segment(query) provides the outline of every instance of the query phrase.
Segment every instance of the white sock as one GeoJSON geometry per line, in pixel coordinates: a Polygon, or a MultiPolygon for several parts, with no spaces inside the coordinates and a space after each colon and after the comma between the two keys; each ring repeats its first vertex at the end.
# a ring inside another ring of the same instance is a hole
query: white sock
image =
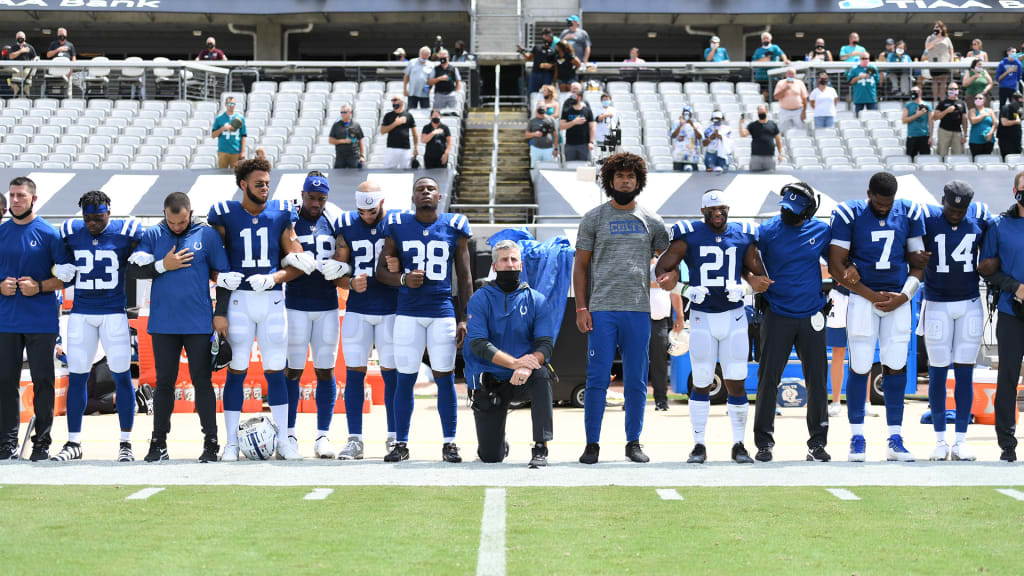
{"type": "Polygon", "coordinates": [[[733,444],[743,442],[745,434],[745,428],[749,409],[749,405],[739,405],[729,404],[728,409],[730,420],[732,425],[733,439],[733,444]]]}
{"type": "Polygon", "coordinates": [[[69,431],[68,440],[69,442],[79,444],[82,442],[80,440],[81,434],[80,432],[76,433],[70,433],[69,431]]]}
{"type": "Polygon", "coordinates": [[[890,437],[896,435],[901,435],[901,425],[891,425],[889,426],[888,427],[888,433],[890,437]]]}
{"type": "Polygon", "coordinates": [[[850,423],[851,431],[852,436],[863,436],[863,423],[858,424],[850,423]]]}
{"type": "Polygon", "coordinates": [[[349,434],[350,438],[355,438],[356,440],[361,441],[363,440],[363,435],[361,434],[349,434]]]}
{"type": "Polygon", "coordinates": [[[322,437],[327,437],[329,431],[325,430],[317,430],[317,438],[322,437]]]}
{"type": "Polygon", "coordinates": [[[455,438],[453,437],[445,437],[443,440],[444,443],[453,443],[455,440],[455,438]]]}
{"type": "Polygon", "coordinates": [[[966,439],[966,432],[956,432],[956,441],[954,441],[958,444],[962,444],[965,443],[966,439]]]}
{"type": "Polygon", "coordinates": [[[397,438],[397,433],[395,432],[388,432],[387,435],[387,439],[394,440],[398,439],[397,438]]]}
{"type": "Polygon", "coordinates": [[[287,430],[288,437],[289,436],[296,436],[296,432],[294,427],[289,427],[287,430]]]}
{"type": "Polygon", "coordinates": [[[121,431],[120,436],[120,441],[123,442],[130,442],[131,431],[121,431]]]}
{"type": "Polygon", "coordinates": [[[944,430],[942,431],[935,431],[937,442],[943,443],[941,442],[946,442],[945,437],[945,432],[944,430]]]}
{"type": "Polygon", "coordinates": [[[287,402],[282,404],[270,406],[271,414],[273,419],[279,430],[284,430],[288,431],[288,435],[291,435],[291,429],[287,429],[288,413],[288,406],[287,402]]]}
{"type": "Polygon", "coordinates": [[[241,411],[228,411],[226,410],[223,412],[226,431],[227,445],[237,445],[238,441],[237,437],[238,427],[241,411]]]}
{"type": "Polygon", "coordinates": [[[689,404],[691,424],[693,432],[694,442],[698,444],[705,444],[705,434],[710,408],[710,401],[698,401],[690,400],[689,404]]]}

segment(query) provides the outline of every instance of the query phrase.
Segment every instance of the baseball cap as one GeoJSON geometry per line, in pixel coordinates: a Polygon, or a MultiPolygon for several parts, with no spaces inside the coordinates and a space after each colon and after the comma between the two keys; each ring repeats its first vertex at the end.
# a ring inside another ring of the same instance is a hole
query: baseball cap
{"type": "Polygon", "coordinates": [[[397,56],[400,55],[405,55],[406,53],[404,49],[404,48],[399,47],[393,51],[393,55],[397,56]]]}
{"type": "Polygon", "coordinates": [[[328,180],[325,177],[317,175],[318,176],[307,176],[303,185],[303,192],[317,192],[325,194],[329,194],[330,189],[328,180]]]}
{"type": "Polygon", "coordinates": [[[974,195],[973,189],[969,183],[961,180],[953,180],[945,184],[943,191],[944,198],[952,205],[958,208],[964,208],[968,207],[972,200],[974,195]]]}
{"type": "Polygon", "coordinates": [[[720,120],[724,118],[723,114],[720,110],[716,110],[712,112],[711,117],[712,120],[720,120]]]}
{"type": "Polygon", "coordinates": [[[226,338],[216,333],[211,336],[211,367],[213,371],[217,371],[226,367],[230,364],[232,357],[232,352],[231,347],[226,338]]]}
{"type": "Polygon", "coordinates": [[[804,195],[793,192],[789,192],[782,195],[779,205],[788,209],[797,214],[801,213],[811,204],[811,200],[804,195]]]}
{"type": "Polygon", "coordinates": [[[891,45],[895,44],[895,42],[893,38],[888,38],[885,40],[885,44],[887,45],[891,45]]]}
{"type": "Polygon", "coordinates": [[[729,203],[725,200],[724,191],[716,189],[711,189],[704,193],[701,200],[701,208],[715,207],[720,206],[729,207],[729,203]]]}
{"type": "Polygon", "coordinates": [[[713,43],[720,43],[720,38],[717,36],[713,36],[710,38],[710,42],[713,43]]]}
{"type": "Polygon", "coordinates": [[[581,22],[580,17],[574,14],[570,16],[567,19],[568,22],[574,21],[578,23],[581,22]]]}

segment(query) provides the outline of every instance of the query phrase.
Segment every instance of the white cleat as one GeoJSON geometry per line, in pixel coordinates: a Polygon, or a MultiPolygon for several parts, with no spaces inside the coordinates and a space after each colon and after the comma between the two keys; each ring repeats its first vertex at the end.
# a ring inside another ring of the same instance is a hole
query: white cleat
{"type": "Polygon", "coordinates": [[[298,449],[297,439],[293,436],[289,436],[282,442],[278,442],[277,451],[277,455],[279,459],[288,460],[301,460],[303,458],[298,449]]]}
{"type": "Polygon", "coordinates": [[[221,461],[226,462],[234,462],[239,460],[239,448],[237,444],[226,444],[221,457],[221,461]]]}
{"type": "Polygon", "coordinates": [[[336,452],[329,439],[327,436],[319,436],[315,442],[314,451],[317,458],[324,459],[334,459],[336,456],[336,452]]]}
{"type": "Polygon", "coordinates": [[[829,405],[828,413],[829,417],[836,417],[840,415],[841,411],[841,404],[838,402],[834,402],[829,405]]]}
{"type": "Polygon", "coordinates": [[[955,443],[951,452],[951,459],[955,461],[976,461],[976,456],[970,448],[964,441],[960,443],[955,443]]]}
{"type": "Polygon", "coordinates": [[[914,456],[904,447],[903,440],[901,435],[893,435],[888,438],[887,457],[888,461],[910,462],[914,462],[915,460],[914,456]]]}
{"type": "Polygon", "coordinates": [[[338,456],[339,460],[361,460],[364,456],[364,443],[356,436],[350,436],[346,445],[346,446],[338,456]]]}
{"type": "Polygon", "coordinates": [[[947,460],[950,454],[950,448],[946,441],[938,441],[935,447],[929,458],[930,461],[943,461],[947,460]]]}

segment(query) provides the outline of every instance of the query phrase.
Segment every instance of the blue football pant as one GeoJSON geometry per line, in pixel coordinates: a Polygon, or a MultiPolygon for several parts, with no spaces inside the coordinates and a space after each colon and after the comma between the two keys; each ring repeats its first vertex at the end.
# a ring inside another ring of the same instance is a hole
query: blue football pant
{"type": "Polygon", "coordinates": [[[586,390],[584,402],[586,435],[588,444],[599,442],[607,391],[610,383],[612,366],[617,348],[622,357],[626,417],[625,424],[627,442],[638,441],[642,430],[646,400],[649,360],[650,314],[646,312],[596,311],[591,313],[593,329],[588,336],[588,357],[586,390]]]}

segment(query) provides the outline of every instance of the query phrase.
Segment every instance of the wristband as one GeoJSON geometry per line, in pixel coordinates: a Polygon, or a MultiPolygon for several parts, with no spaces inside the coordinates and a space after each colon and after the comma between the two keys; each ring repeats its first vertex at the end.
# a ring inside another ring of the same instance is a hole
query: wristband
{"type": "Polygon", "coordinates": [[[914,297],[920,286],[920,281],[915,277],[911,275],[907,278],[901,291],[903,295],[907,296],[908,300],[912,300],[914,297]]]}
{"type": "Polygon", "coordinates": [[[158,274],[162,274],[166,272],[167,271],[163,263],[163,260],[158,260],[154,265],[155,269],[158,274]]]}
{"type": "Polygon", "coordinates": [[[407,274],[405,273],[403,273],[400,277],[400,285],[402,286],[406,286],[406,278],[407,274]]]}
{"type": "Polygon", "coordinates": [[[588,311],[588,308],[586,307],[579,307],[581,308],[577,308],[576,311],[577,313],[583,311],[588,311]]]}

